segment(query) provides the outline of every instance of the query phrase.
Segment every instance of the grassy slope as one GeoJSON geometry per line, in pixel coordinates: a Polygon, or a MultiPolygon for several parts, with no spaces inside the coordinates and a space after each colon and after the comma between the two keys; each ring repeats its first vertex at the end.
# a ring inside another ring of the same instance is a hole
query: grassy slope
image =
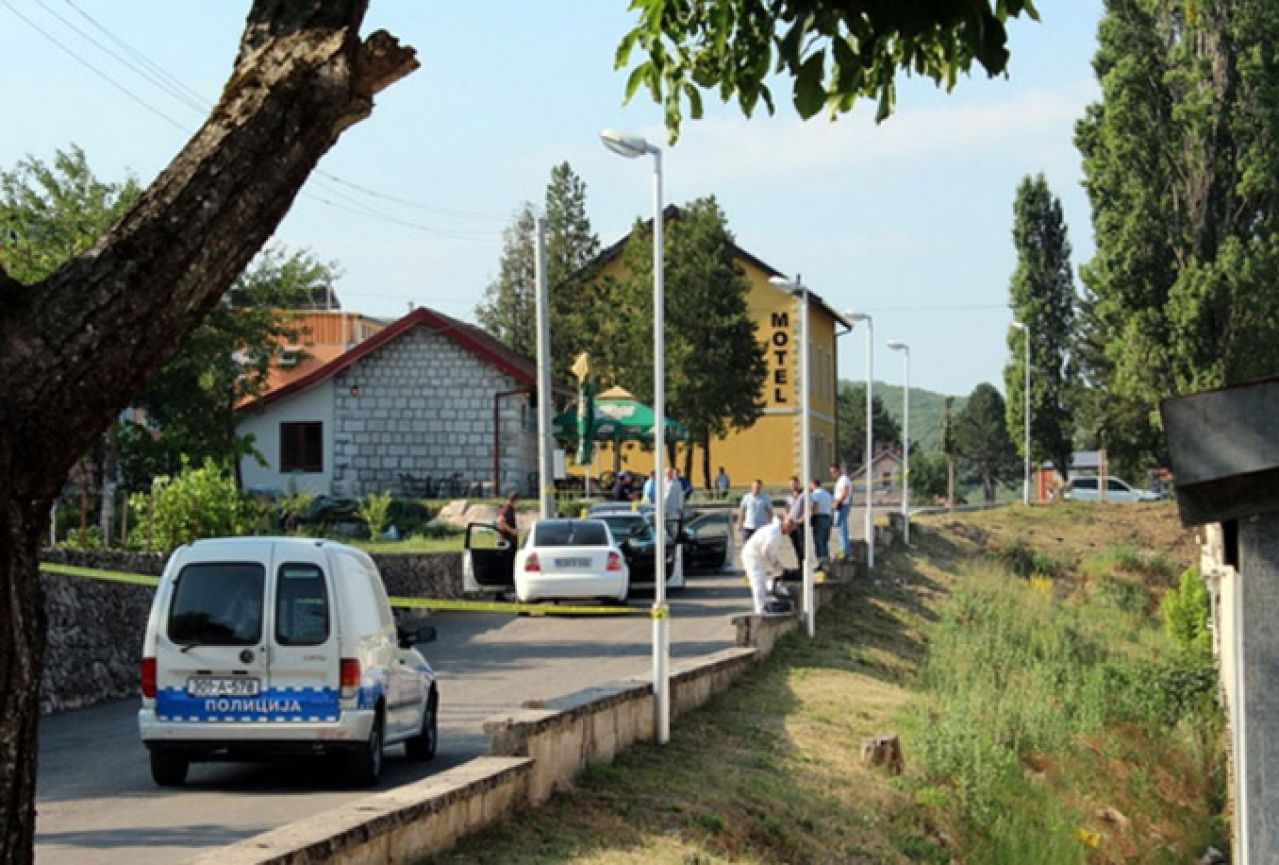
{"type": "MultiPolygon", "coordinates": [[[[821,616],[816,640],[793,637],[747,679],[675,725],[668,748],[635,747],[611,765],[594,767],[575,787],[544,806],[469,839],[442,860],[449,862],[645,863],[780,862],[991,862],[981,834],[958,813],[964,790],[925,771],[922,750],[945,705],[920,676],[932,638],[943,633],[953,593],[990,570],[989,549],[1014,546],[1017,539],[1044,546],[1044,562],[1072,562],[1119,543],[1155,550],[1181,568],[1193,550],[1169,506],[1070,506],[934,517],[909,556],[897,549],[884,558],[874,580],[852,586],[821,616]],[[860,765],[861,742],[884,731],[902,733],[907,773],[899,779],[860,765]]],[[[1028,779],[1024,811],[1002,816],[1027,838],[1008,861],[1187,862],[1200,854],[1212,828],[1199,764],[1133,727],[1076,736],[1059,750],[1028,753],[1016,774],[1028,779]],[[1070,823],[1042,827],[1049,801],[1070,823]],[[1097,818],[1102,808],[1111,808],[1119,818],[1097,818]]],[[[1005,579],[1012,592],[1026,591],[1024,581],[1005,579]]],[[[1057,587],[1067,597],[1069,579],[1057,587]]]]}

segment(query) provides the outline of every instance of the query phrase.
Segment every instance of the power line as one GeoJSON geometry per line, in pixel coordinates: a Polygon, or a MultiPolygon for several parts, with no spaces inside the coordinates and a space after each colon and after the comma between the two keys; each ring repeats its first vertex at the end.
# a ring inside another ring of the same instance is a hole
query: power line
{"type": "Polygon", "coordinates": [[[104,72],[83,58],[33,21],[16,8],[7,0],[0,0],[12,13],[78,62],[86,67],[96,75],[150,112],[156,115],[180,131],[188,132],[184,125],[150,104],[127,88],[117,82],[104,72]]]}

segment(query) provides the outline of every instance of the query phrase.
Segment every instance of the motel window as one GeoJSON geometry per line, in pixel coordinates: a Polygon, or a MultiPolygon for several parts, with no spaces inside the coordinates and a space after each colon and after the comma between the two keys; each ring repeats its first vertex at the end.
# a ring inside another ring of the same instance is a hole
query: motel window
{"type": "Polygon", "coordinates": [[[290,422],[280,424],[280,460],[279,471],[284,472],[319,473],[323,472],[322,422],[290,422]]]}

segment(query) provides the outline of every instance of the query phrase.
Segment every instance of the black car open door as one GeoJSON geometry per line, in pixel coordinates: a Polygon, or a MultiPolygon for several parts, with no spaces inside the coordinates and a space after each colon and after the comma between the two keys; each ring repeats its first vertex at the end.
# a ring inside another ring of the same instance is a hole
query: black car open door
{"type": "Polygon", "coordinates": [[[505,592],[514,590],[514,570],[515,546],[501,534],[495,524],[472,523],[467,526],[464,546],[463,561],[464,593],[505,592]]]}

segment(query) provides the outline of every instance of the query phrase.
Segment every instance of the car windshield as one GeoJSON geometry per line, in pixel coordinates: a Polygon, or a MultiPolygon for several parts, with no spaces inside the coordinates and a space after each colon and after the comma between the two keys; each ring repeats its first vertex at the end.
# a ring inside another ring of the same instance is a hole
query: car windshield
{"type": "Polygon", "coordinates": [[[561,546],[609,546],[608,533],[603,522],[598,520],[558,520],[539,522],[534,529],[534,546],[556,547],[561,546]]]}
{"type": "Polygon", "coordinates": [[[625,516],[606,516],[602,518],[608,526],[614,537],[620,540],[632,537],[645,540],[651,539],[651,532],[647,520],[641,517],[629,515],[625,516]]]}
{"type": "Polygon", "coordinates": [[[262,630],[264,571],[263,565],[252,563],[204,563],[189,565],[182,569],[175,583],[168,624],[168,636],[176,644],[224,645],[229,646],[254,644],[260,640],[262,630]]]}

